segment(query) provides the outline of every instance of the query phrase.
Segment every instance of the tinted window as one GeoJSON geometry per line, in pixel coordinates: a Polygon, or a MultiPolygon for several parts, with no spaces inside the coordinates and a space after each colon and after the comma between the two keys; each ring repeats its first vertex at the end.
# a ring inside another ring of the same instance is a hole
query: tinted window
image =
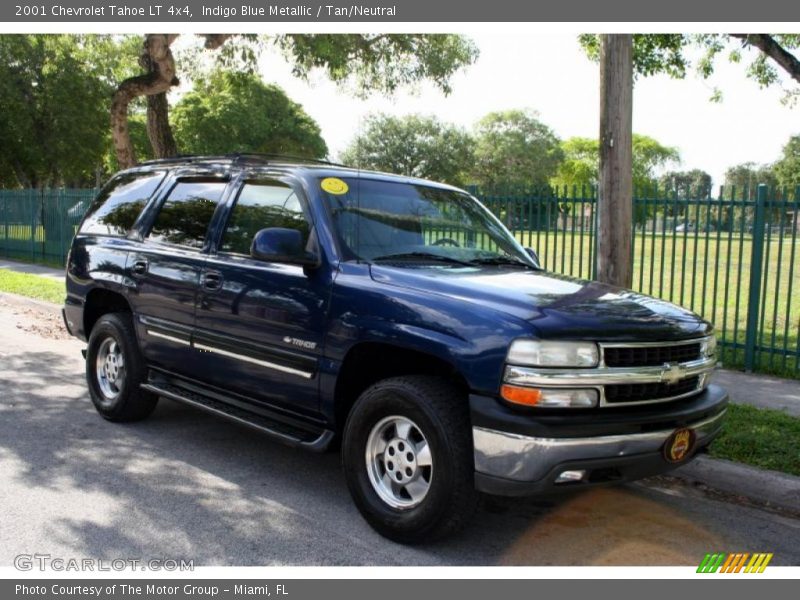
{"type": "Polygon", "coordinates": [[[307,243],[310,229],[297,196],[288,185],[278,182],[248,183],[243,186],[229,219],[220,247],[221,251],[249,254],[253,237],[261,229],[273,227],[287,228],[300,230],[303,235],[304,243],[307,243]]]}
{"type": "Polygon", "coordinates": [[[160,242],[197,248],[202,248],[208,226],[226,185],[224,182],[179,182],[172,190],[160,209],[150,233],[148,239],[160,242]]]}
{"type": "Polygon", "coordinates": [[[164,176],[163,172],[147,172],[126,174],[114,179],[102,190],[89,209],[81,228],[81,232],[102,235],[125,236],[131,228],[147,202],[158,186],[164,176]]]}
{"type": "Polygon", "coordinates": [[[345,254],[349,258],[388,260],[397,257],[405,261],[417,258],[424,259],[423,255],[467,262],[493,260],[507,258],[530,264],[529,256],[510,233],[482,206],[467,194],[454,190],[412,184],[373,180],[345,179],[344,192],[332,193],[323,189],[332,211],[335,226],[345,254]]]}

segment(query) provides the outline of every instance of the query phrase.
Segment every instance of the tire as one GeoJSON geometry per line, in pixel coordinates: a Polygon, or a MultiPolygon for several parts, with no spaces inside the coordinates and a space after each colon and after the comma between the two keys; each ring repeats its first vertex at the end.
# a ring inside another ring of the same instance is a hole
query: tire
{"type": "Polygon", "coordinates": [[[356,505],[367,522],[380,534],[392,540],[407,544],[431,542],[456,532],[469,520],[475,510],[478,496],[474,488],[474,469],[472,435],[467,403],[464,394],[445,380],[429,376],[405,376],[384,380],[370,387],[359,397],[348,416],[342,441],[342,460],[348,487],[356,505]]]}
{"type": "Polygon", "coordinates": [[[86,356],[86,376],[92,402],[101,416],[110,421],[125,422],[142,420],[152,413],[158,401],[157,396],[140,388],[140,384],[146,381],[147,370],[139,349],[130,314],[126,313],[111,313],[102,316],[96,323],[89,338],[86,356]]]}

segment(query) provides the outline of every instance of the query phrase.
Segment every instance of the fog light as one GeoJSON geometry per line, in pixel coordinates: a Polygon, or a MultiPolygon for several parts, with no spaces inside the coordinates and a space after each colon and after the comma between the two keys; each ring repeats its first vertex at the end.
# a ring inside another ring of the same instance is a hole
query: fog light
{"type": "Polygon", "coordinates": [[[556,478],[555,482],[556,484],[567,483],[572,483],[582,481],[586,476],[586,470],[568,470],[563,472],[556,478]]]}

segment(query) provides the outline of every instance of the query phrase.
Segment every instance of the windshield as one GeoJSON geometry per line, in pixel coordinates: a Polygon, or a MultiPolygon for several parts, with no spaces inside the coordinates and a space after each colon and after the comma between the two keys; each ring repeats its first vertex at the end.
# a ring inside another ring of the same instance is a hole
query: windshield
{"type": "Polygon", "coordinates": [[[498,220],[478,202],[466,193],[421,185],[352,178],[325,178],[321,183],[323,195],[328,201],[341,246],[345,253],[345,259],[358,259],[372,262],[389,261],[459,265],[488,264],[507,264],[533,268],[533,262],[527,253],[498,220]]]}

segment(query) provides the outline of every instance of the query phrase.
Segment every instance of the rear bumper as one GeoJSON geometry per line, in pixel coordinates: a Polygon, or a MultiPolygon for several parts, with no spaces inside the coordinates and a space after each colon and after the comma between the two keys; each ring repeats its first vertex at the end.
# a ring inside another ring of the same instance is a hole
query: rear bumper
{"type": "MultiPolygon", "coordinates": [[[[666,441],[676,429],[685,427],[694,431],[694,446],[684,463],[706,447],[720,433],[724,420],[728,398],[726,392],[717,386],[711,386],[694,398],[656,408],[613,411],[605,410],[593,420],[587,415],[562,415],[554,418],[548,415],[546,424],[534,422],[539,420],[530,414],[515,414],[516,419],[526,421],[528,426],[518,423],[517,431],[501,430],[481,424],[480,402],[472,398],[475,483],[479,490],[496,495],[533,495],[595,485],[634,480],[668,471],[681,464],[668,462],[663,456],[662,450],[666,441]],[[557,482],[563,471],[583,471],[585,475],[578,481],[557,482]],[[523,429],[532,429],[531,435],[523,429]]],[[[496,418],[483,422],[499,422],[496,418]]]]}

